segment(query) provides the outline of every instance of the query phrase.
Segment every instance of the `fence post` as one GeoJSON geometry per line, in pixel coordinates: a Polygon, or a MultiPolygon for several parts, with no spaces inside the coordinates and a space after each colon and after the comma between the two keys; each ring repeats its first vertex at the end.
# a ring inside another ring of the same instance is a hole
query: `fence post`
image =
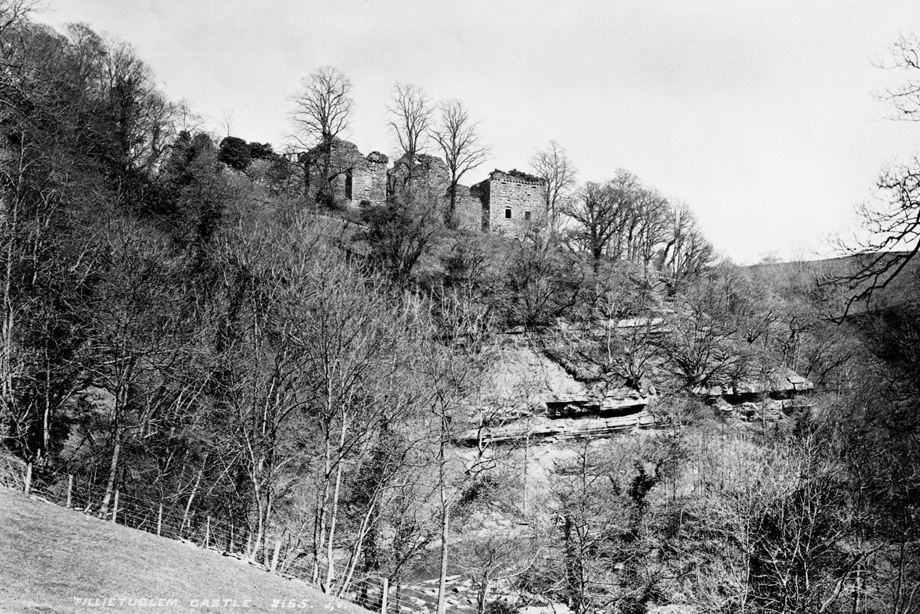
{"type": "Polygon", "coordinates": [[[251,530],[247,536],[246,549],[245,554],[247,558],[252,559],[252,535],[251,530]]]}
{"type": "Polygon", "coordinates": [[[232,521],[231,521],[230,525],[228,543],[228,553],[233,554],[234,538],[234,525],[232,521]]]}
{"type": "Polygon", "coordinates": [[[209,545],[210,531],[210,517],[208,514],[206,517],[206,528],[204,544],[204,548],[207,549],[209,545]]]}
{"type": "Polygon", "coordinates": [[[380,614],[387,614],[387,607],[389,584],[388,578],[384,577],[381,581],[381,597],[380,614]]]}
{"type": "Polygon", "coordinates": [[[111,522],[117,523],[117,515],[119,504],[119,489],[116,488],[114,497],[114,501],[112,513],[111,522]]]}
{"type": "Polygon", "coordinates": [[[276,572],[281,545],[281,541],[276,541],[273,555],[271,563],[270,572],[274,573],[276,572]]]}
{"type": "Polygon", "coordinates": [[[69,510],[71,508],[72,496],[73,478],[73,474],[68,474],[68,482],[66,500],[66,506],[69,510]]]}
{"type": "Polygon", "coordinates": [[[156,531],[157,536],[161,536],[162,522],[163,508],[162,503],[160,503],[158,509],[157,532],[156,531]]]}
{"type": "Polygon", "coordinates": [[[25,482],[24,487],[24,491],[26,495],[29,495],[31,490],[32,472],[32,463],[28,462],[26,466],[25,482]]]}

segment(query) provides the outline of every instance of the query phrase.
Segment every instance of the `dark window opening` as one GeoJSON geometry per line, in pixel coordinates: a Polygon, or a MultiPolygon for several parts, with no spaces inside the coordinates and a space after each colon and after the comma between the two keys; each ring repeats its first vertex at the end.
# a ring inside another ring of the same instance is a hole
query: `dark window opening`
{"type": "Polygon", "coordinates": [[[525,211],[524,215],[524,219],[526,220],[530,220],[531,218],[531,211],[525,211]]]}
{"type": "Polygon", "coordinates": [[[507,219],[511,219],[512,217],[512,211],[510,208],[506,208],[505,211],[505,218],[507,219]]]}
{"type": "Polygon", "coordinates": [[[344,188],[345,194],[345,198],[349,200],[353,199],[353,178],[351,172],[347,172],[345,175],[345,184],[344,188]]]}

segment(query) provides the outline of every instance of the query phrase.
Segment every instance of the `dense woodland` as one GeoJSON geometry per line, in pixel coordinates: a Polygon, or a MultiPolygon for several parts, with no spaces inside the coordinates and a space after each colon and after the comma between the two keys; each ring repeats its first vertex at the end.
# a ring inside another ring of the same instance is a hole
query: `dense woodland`
{"type": "MultiPolygon", "coordinates": [[[[472,576],[480,587],[480,612],[554,601],[582,612],[643,612],[656,605],[683,604],[698,612],[919,612],[920,596],[920,281],[911,265],[919,210],[916,161],[883,174],[880,207],[863,212],[878,228],[862,259],[739,266],[716,258],[686,204],[670,202],[629,172],[611,169],[611,181],[576,183],[575,169],[558,143],[535,155],[531,170],[546,180],[549,217],[522,240],[458,231],[450,223],[456,184],[486,153],[462,102],[432,104],[418,87],[397,86],[391,111],[402,155],[418,156],[429,131],[453,174],[447,193],[432,195],[407,183],[380,209],[343,212],[327,193],[307,198],[297,155],[281,156],[270,145],[208,135],[187,106],[168,100],[132,47],[77,23],[59,31],[32,21],[22,0],[0,0],[0,334],[0,438],[7,453],[32,462],[44,480],[71,473],[105,489],[104,512],[114,491],[230,519],[254,532],[256,557],[265,556],[267,535],[286,535],[329,587],[352,572],[384,575],[399,583],[456,572],[472,576]],[[489,374],[506,331],[520,331],[527,343],[593,364],[599,377],[658,388],[656,430],[567,444],[568,460],[527,490],[526,452],[514,446],[455,447],[455,433],[510,408],[490,404],[489,374]],[[768,424],[718,415],[692,394],[698,386],[755,375],[783,365],[816,383],[811,409],[768,424]],[[665,334],[621,333],[602,323],[639,317],[663,319],[665,334]],[[905,240],[908,248],[880,258],[871,255],[905,240]],[[515,594],[516,603],[490,597],[515,594]]],[[[333,68],[306,77],[293,121],[304,143],[327,147],[347,125],[349,82],[333,68]]],[[[916,81],[891,96],[905,116],[917,110],[916,81]]],[[[905,39],[896,58],[909,70],[920,46],[905,39]]]]}

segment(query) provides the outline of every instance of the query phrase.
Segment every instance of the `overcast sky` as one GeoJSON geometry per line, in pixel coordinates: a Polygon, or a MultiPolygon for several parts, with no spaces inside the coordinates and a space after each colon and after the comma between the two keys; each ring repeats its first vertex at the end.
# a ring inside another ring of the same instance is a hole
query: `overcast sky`
{"type": "Polygon", "coordinates": [[[377,149],[393,157],[396,142],[386,128],[386,108],[395,81],[421,85],[433,99],[459,98],[468,105],[493,149],[493,157],[463,181],[468,184],[481,180],[491,169],[526,169],[529,158],[551,139],[562,143],[577,166],[580,180],[603,181],[624,167],[671,198],[688,202],[719,252],[743,264],[772,253],[786,259],[831,254],[826,238],[852,219],[853,206],[871,196],[873,181],[885,164],[919,152],[920,125],[887,120],[888,108],[872,94],[903,76],[874,67],[900,33],[920,33],[919,1],[773,0],[768,2],[695,0],[526,2],[409,0],[51,0],[42,20],[55,24],[84,21],[98,31],[132,42],[172,99],[186,99],[224,137],[224,117],[232,117],[233,135],[282,147],[291,128],[289,99],[302,78],[324,64],[336,66],[354,82],[355,114],[349,137],[365,154],[377,149]]]}

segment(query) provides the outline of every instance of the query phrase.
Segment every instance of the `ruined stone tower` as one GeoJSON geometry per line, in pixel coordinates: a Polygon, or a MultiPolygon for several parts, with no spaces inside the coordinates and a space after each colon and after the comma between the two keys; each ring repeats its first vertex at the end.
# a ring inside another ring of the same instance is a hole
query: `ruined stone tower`
{"type": "Polygon", "coordinates": [[[544,196],[545,182],[538,177],[515,170],[506,173],[498,169],[489,174],[489,178],[472,188],[472,192],[478,195],[481,200],[483,208],[483,230],[521,239],[534,224],[546,218],[546,209],[544,196]]]}

